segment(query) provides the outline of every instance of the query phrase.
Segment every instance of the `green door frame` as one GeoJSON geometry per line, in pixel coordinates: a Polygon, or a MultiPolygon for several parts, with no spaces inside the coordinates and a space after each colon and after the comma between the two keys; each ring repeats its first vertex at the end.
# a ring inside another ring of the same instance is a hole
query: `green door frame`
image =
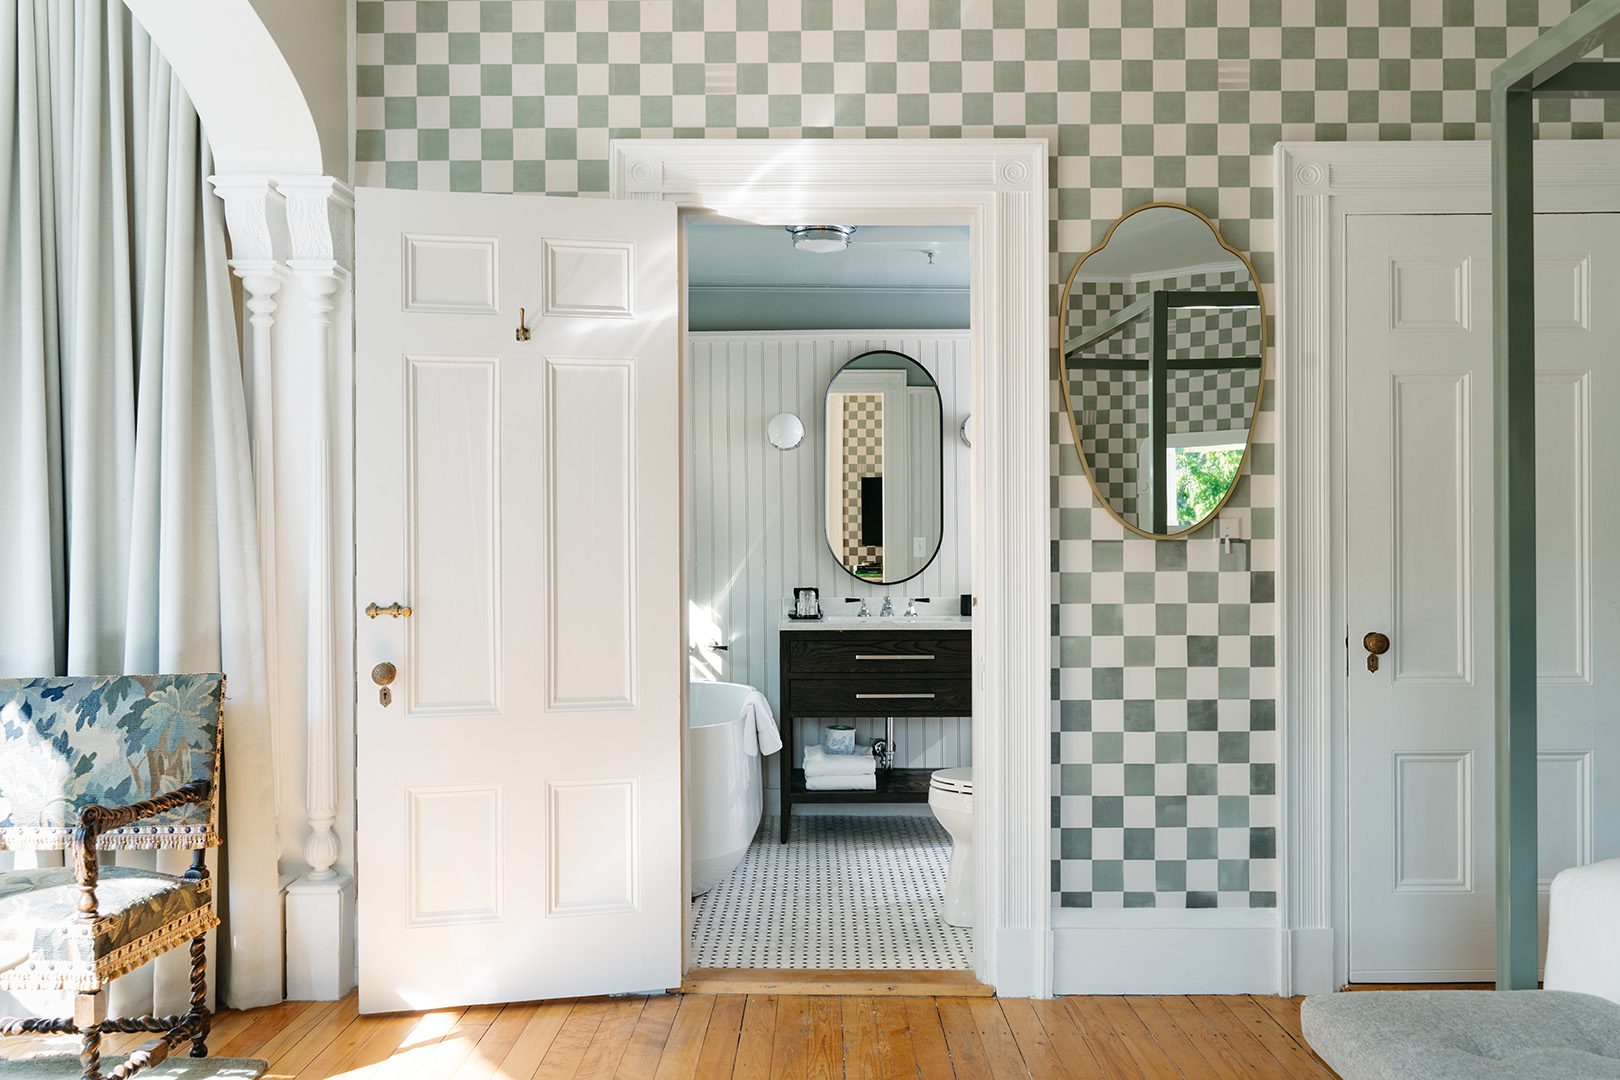
{"type": "Polygon", "coordinates": [[[1533,100],[1538,97],[1579,98],[1620,95],[1620,64],[1577,62],[1620,30],[1620,0],[1592,0],[1499,66],[1492,76],[1491,103],[1494,343],[1495,535],[1497,989],[1535,989],[1538,984],[1538,916],[1535,403],[1533,100]]]}

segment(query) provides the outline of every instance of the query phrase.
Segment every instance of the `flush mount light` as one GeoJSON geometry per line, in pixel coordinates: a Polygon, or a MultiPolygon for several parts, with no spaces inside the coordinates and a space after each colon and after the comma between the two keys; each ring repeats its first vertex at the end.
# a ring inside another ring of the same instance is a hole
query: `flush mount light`
{"type": "Polygon", "coordinates": [[[820,225],[785,226],[792,237],[794,246],[799,250],[814,253],[830,253],[844,250],[849,246],[852,235],[857,231],[857,227],[851,226],[820,225]]]}

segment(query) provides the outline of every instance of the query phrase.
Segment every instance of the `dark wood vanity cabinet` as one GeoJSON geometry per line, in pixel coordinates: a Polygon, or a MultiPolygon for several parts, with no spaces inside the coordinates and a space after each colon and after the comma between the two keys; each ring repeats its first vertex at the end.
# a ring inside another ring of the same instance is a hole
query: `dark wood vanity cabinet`
{"type": "Polygon", "coordinates": [[[893,624],[862,630],[793,629],[781,631],[779,717],[783,727],[784,749],[779,755],[781,791],[781,840],[787,841],[793,803],[884,802],[927,802],[931,769],[879,769],[876,790],[808,791],[793,734],[798,721],[861,717],[970,716],[972,711],[971,630],[911,629],[893,624]]]}

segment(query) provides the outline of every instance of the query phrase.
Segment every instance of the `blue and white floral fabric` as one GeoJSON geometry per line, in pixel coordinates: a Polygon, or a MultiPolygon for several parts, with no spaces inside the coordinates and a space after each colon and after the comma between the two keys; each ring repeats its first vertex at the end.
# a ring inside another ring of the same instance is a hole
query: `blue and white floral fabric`
{"type": "Polygon", "coordinates": [[[0,680],[0,849],[35,850],[67,847],[80,808],[88,805],[123,806],[160,795],[196,780],[215,781],[208,802],[186,806],[102,835],[99,846],[106,848],[195,848],[215,845],[221,746],[221,717],[224,675],[202,674],[0,680]]]}

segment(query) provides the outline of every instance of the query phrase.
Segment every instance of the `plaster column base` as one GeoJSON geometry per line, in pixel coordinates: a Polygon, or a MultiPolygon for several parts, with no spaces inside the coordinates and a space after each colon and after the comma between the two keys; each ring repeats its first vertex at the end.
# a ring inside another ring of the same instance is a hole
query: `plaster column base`
{"type": "Polygon", "coordinates": [[[311,882],[307,877],[294,882],[286,889],[286,993],[289,1000],[340,1000],[355,987],[355,956],[354,923],[356,897],[354,877],[340,873],[335,879],[311,882]]]}

